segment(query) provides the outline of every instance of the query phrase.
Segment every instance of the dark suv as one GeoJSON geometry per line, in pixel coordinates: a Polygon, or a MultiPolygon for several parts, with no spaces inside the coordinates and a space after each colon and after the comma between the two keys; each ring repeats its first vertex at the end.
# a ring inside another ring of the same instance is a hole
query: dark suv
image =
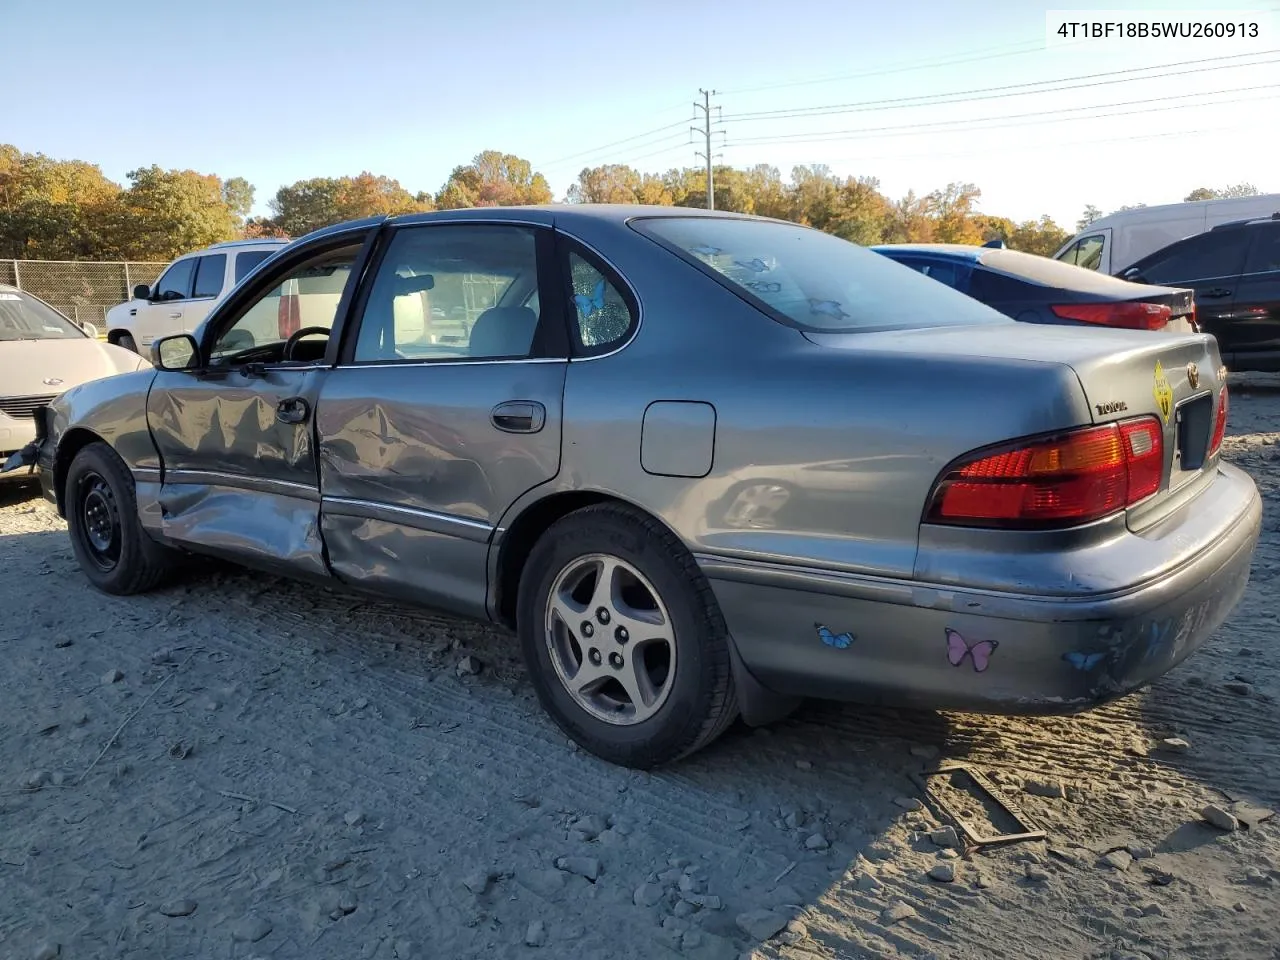
{"type": "Polygon", "coordinates": [[[1141,259],[1115,275],[1126,280],[1194,289],[1200,328],[1216,337],[1224,361],[1231,370],[1280,371],[1280,211],[1270,218],[1224,223],[1206,232],[1177,241],[1141,259]]]}

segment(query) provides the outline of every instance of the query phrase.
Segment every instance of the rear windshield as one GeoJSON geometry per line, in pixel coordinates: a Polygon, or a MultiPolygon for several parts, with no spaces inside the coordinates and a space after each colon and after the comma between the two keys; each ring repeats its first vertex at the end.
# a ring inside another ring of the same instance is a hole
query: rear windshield
{"type": "Polygon", "coordinates": [[[1124,297],[1142,293],[1133,284],[1080,266],[1020,251],[994,249],[981,252],[981,261],[983,266],[1038,285],[1067,290],[1124,297]]]}
{"type": "Polygon", "coordinates": [[[86,337],[84,332],[47,305],[21,292],[0,290],[0,341],[52,339],[74,339],[86,337]]]}
{"type": "Polygon", "coordinates": [[[633,227],[699,267],[780,322],[812,332],[846,332],[953,325],[1015,322],[990,308],[922,274],[867,249],[814,229],[773,221],[688,216],[638,219],[632,222],[633,227]]]}

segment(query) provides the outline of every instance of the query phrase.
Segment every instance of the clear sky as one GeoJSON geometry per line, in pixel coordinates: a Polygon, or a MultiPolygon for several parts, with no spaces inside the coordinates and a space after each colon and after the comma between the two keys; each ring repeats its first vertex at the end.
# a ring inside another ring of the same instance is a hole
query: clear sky
{"type": "Polygon", "coordinates": [[[952,0],[734,0],[730,2],[563,0],[442,3],[429,0],[279,0],[6,2],[3,23],[8,92],[0,112],[0,140],[32,152],[96,162],[113,180],[149,163],[246,178],[257,187],[257,213],[279,186],[302,178],[373,172],[395,177],[411,191],[438,190],[452,168],[488,147],[521,155],[547,176],[559,200],[582,166],[621,161],[652,172],[698,163],[687,127],[700,86],[720,91],[722,162],[736,165],[826,163],[837,173],[876,176],[891,198],[965,180],[982,188],[981,211],[1025,220],[1046,212],[1070,229],[1088,202],[1109,211],[1123,204],[1177,202],[1193,187],[1250,181],[1266,192],[1280,192],[1280,9],[1275,0],[1198,1],[952,0]],[[1272,34],[1247,46],[1203,41],[1045,47],[1047,9],[1268,10],[1272,34]],[[921,107],[870,102],[1076,78],[1144,67],[1156,70],[1070,82],[1078,89],[991,97],[921,107]],[[842,113],[751,118],[734,115],[848,105],[842,113]],[[1175,66],[1242,52],[1250,57],[1175,66]]]}

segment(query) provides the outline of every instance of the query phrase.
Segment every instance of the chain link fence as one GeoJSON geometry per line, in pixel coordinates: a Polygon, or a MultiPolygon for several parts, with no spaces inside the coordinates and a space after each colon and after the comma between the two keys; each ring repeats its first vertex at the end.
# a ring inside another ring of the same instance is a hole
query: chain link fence
{"type": "Polygon", "coordinates": [[[163,262],[118,262],[15,260],[0,260],[0,283],[15,286],[47,302],[78,322],[91,323],[98,327],[101,336],[105,337],[105,315],[110,308],[131,298],[133,287],[140,283],[153,284],[167,264],[163,262]]]}

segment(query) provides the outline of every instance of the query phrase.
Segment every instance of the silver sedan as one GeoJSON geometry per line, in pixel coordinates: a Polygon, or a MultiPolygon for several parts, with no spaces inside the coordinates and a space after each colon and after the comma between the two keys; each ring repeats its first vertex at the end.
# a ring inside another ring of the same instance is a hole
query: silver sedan
{"type": "Polygon", "coordinates": [[[848,242],[786,222],[684,209],[571,206],[441,212],[340,224],[294,242],[238,287],[196,331],[153,344],[155,367],[68,390],[41,417],[41,437],[8,466],[37,466],[45,493],[65,516],[82,570],[103,591],[126,595],[158,586],[185,553],[217,555],[260,569],[422,603],[512,627],[545,710],[572,738],[603,758],[639,768],[673,760],[706,745],[739,716],[754,725],[782,716],[804,696],[998,713],[1079,711],[1144,686],[1187,657],[1219,626],[1243,594],[1261,522],[1254,482],[1219,457],[1227,416],[1226,375],[1213,337],[1021,324],[910,269],[848,242]],[[284,297],[309,277],[339,291],[323,323],[298,326],[284,297]]]}

